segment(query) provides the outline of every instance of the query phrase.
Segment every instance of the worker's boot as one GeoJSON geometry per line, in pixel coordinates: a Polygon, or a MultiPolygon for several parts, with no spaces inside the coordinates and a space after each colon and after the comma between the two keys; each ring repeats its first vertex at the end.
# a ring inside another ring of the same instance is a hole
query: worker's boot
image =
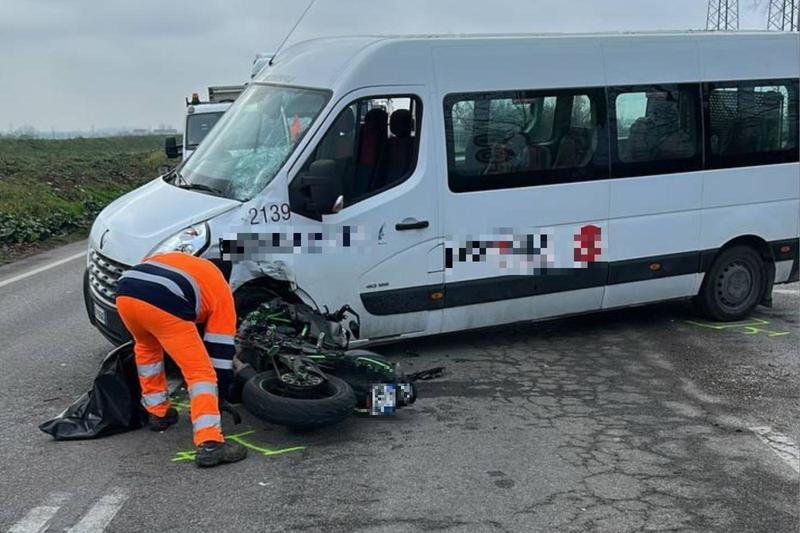
{"type": "Polygon", "coordinates": [[[169,407],[164,417],[159,417],[149,413],[149,418],[148,422],[149,428],[153,431],[163,431],[167,429],[178,422],[178,413],[176,409],[172,407],[169,407]]]}
{"type": "Polygon", "coordinates": [[[198,466],[203,467],[212,467],[220,464],[237,462],[243,460],[247,455],[247,449],[238,443],[229,441],[223,442],[208,441],[198,445],[195,461],[198,466]]]}

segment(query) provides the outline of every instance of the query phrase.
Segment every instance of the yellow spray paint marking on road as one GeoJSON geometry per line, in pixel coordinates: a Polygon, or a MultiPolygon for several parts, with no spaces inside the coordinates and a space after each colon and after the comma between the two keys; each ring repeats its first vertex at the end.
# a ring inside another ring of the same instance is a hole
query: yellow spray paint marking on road
{"type": "Polygon", "coordinates": [[[769,325],[769,321],[761,319],[752,319],[744,321],[727,323],[714,323],[686,320],[685,323],[717,331],[733,330],[737,330],[746,335],[752,335],[763,334],[768,337],[780,337],[791,334],[790,332],[769,330],[763,327],[769,325]]]}
{"type": "Polygon", "coordinates": [[[175,408],[179,413],[184,411],[188,412],[190,408],[190,402],[172,397],[174,398],[170,399],[171,406],[175,408]]]}
{"type": "MultiPolygon", "coordinates": [[[[263,456],[271,456],[304,450],[307,446],[295,446],[284,448],[273,449],[260,446],[249,441],[244,438],[255,433],[254,429],[233,435],[226,435],[225,438],[238,443],[250,450],[263,456]]],[[[196,450],[186,450],[182,451],[178,451],[171,461],[173,462],[186,461],[194,461],[196,454],[196,450]]]]}
{"type": "MultiPolygon", "coordinates": [[[[295,446],[284,448],[278,448],[274,449],[265,447],[244,438],[256,433],[253,429],[239,433],[225,436],[226,439],[238,443],[251,451],[263,456],[272,456],[305,450],[306,446],[295,446]]],[[[190,408],[190,403],[184,396],[176,395],[171,398],[171,405],[179,412],[189,412],[190,408]]],[[[196,454],[196,450],[185,450],[176,452],[176,456],[172,458],[172,462],[187,461],[194,461],[196,454]]]]}
{"type": "Polygon", "coordinates": [[[196,451],[192,450],[190,451],[180,451],[176,452],[176,456],[172,460],[172,462],[183,461],[187,460],[192,461],[196,458],[196,451]]]}

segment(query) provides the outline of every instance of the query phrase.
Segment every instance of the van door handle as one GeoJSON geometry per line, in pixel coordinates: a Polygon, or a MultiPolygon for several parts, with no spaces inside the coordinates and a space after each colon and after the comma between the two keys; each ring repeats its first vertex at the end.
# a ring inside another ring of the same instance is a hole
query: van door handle
{"type": "Polygon", "coordinates": [[[429,227],[429,221],[426,220],[418,221],[414,219],[406,219],[402,222],[396,224],[395,229],[398,231],[404,231],[413,230],[424,229],[429,227]]]}

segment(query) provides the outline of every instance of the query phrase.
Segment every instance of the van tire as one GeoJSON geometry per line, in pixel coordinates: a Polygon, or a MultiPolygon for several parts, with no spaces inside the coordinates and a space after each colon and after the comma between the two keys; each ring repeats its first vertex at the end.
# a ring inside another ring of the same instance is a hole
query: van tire
{"type": "Polygon", "coordinates": [[[768,274],[765,261],[755,249],[744,245],[736,245],[722,251],[714,261],[705,277],[699,293],[695,301],[701,313],[708,318],[716,321],[725,322],[741,320],[750,314],[762,300],[766,290],[768,274]]]}
{"type": "Polygon", "coordinates": [[[275,393],[278,380],[277,375],[272,371],[258,373],[248,380],[243,389],[242,400],[246,409],[256,417],[275,424],[298,429],[312,429],[339,423],[352,413],[356,405],[356,398],[352,388],[344,381],[334,376],[326,375],[327,381],[321,386],[326,397],[310,399],[287,397],[275,393]]]}

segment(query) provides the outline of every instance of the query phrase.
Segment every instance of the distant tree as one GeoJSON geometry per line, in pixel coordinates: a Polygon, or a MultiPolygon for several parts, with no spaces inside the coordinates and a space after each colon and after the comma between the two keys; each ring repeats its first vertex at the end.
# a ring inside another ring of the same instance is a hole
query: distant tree
{"type": "Polygon", "coordinates": [[[29,139],[35,138],[39,135],[37,129],[30,125],[23,125],[15,130],[13,136],[18,138],[29,139]]]}

